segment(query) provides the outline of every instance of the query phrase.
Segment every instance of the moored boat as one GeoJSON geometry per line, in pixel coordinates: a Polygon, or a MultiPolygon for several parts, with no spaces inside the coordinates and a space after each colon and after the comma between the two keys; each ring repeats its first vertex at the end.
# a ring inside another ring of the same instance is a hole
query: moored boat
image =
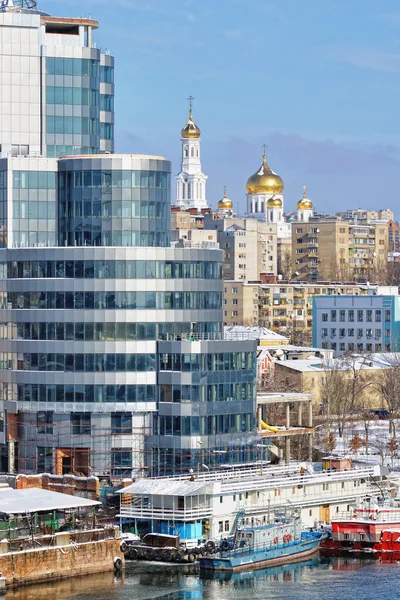
{"type": "Polygon", "coordinates": [[[283,518],[262,526],[239,528],[236,532],[233,540],[222,540],[217,551],[213,556],[200,557],[200,570],[225,571],[238,571],[250,569],[259,569],[285,563],[303,560],[317,551],[320,541],[324,535],[324,531],[302,531],[299,517],[289,519],[283,518]]]}
{"type": "Polygon", "coordinates": [[[368,498],[355,509],[352,517],[345,517],[332,520],[332,531],[330,537],[321,542],[321,551],[324,555],[355,554],[371,554],[377,557],[386,553],[400,553],[400,501],[394,500],[368,498]]]}

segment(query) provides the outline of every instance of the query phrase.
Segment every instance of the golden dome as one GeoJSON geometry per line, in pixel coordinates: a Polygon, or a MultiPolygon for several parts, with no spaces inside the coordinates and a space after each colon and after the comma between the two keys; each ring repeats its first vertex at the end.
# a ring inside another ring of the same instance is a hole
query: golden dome
{"type": "Polygon", "coordinates": [[[273,197],[268,200],[267,203],[267,207],[270,208],[281,208],[283,205],[282,200],[273,196],[273,197]]]}
{"type": "Polygon", "coordinates": [[[247,180],[246,186],[248,194],[255,194],[259,193],[272,194],[281,194],[284,188],[284,183],[280,176],[272,171],[267,163],[266,156],[264,153],[263,159],[263,163],[259,170],[247,180]]]}
{"type": "Polygon", "coordinates": [[[224,194],[223,199],[221,199],[218,203],[218,209],[225,210],[231,210],[233,205],[232,201],[231,200],[227,198],[226,187],[225,185],[224,190],[224,194]]]}
{"type": "Polygon", "coordinates": [[[181,137],[185,139],[196,139],[200,137],[200,130],[195,123],[193,119],[193,115],[192,110],[190,108],[188,121],[184,128],[181,131],[181,137]]]}
{"type": "Polygon", "coordinates": [[[297,209],[300,210],[312,210],[313,208],[312,202],[307,198],[307,194],[306,190],[307,190],[306,186],[303,186],[303,190],[304,190],[303,194],[303,198],[297,203],[297,209]]]}

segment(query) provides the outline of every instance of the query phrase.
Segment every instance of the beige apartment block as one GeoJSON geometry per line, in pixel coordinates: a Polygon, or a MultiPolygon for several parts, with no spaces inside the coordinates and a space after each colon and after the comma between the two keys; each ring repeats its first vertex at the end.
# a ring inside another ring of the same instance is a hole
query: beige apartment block
{"type": "Polygon", "coordinates": [[[224,319],[225,325],[258,325],[279,333],[287,334],[295,343],[312,344],[312,304],[314,296],[350,296],[387,295],[394,292],[393,288],[374,284],[345,284],[329,282],[301,283],[294,281],[281,281],[277,283],[246,283],[242,281],[224,281],[224,319]]]}
{"type": "MultiPolygon", "coordinates": [[[[275,361],[274,366],[274,381],[277,388],[283,390],[301,393],[312,393],[317,406],[323,405],[327,379],[331,370],[337,369],[335,361],[325,361],[320,358],[301,360],[275,361]]],[[[352,378],[356,372],[359,381],[357,390],[359,390],[356,400],[358,406],[367,406],[371,409],[382,408],[382,399],[379,394],[377,385],[372,384],[379,382],[385,369],[390,368],[390,363],[386,362],[383,354],[375,354],[368,363],[364,360],[350,360],[349,364],[341,366],[352,378]]]]}
{"type": "Polygon", "coordinates": [[[388,232],[387,225],[383,223],[355,224],[346,221],[333,219],[315,220],[305,223],[293,223],[292,232],[292,262],[293,278],[299,281],[322,280],[350,281],[362,279],[366,280],[375,279],[385,272],[388,254],[388,232]]]}
{"type": "Polygon", "coordinates": [[[218,240],[220,247],[224,252],[224,280],[259,281],[261,273],[277,274],[277,225],[253,219],[232,217],[222,217],[216,213],[204,215],[204,229],[218,231],[218,240]]]}
{"type": "Polygon", "coordinates": [[[241,281],[224,281],[224,325],[227,326],[235,325],[248,326],[258,325],[258,318],[259,314],[258,303],[259,285],[248,284],[241,281]]]}

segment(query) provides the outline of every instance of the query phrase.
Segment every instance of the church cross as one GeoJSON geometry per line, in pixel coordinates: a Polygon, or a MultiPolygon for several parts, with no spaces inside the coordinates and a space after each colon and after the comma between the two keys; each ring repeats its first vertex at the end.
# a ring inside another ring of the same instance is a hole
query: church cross
{"type": "Polygon", "coordinates": [[[194,98],[195,99],[191,94],[188,98],[189,104],[189,110],[192,111],[192,106],[194,98]]]}

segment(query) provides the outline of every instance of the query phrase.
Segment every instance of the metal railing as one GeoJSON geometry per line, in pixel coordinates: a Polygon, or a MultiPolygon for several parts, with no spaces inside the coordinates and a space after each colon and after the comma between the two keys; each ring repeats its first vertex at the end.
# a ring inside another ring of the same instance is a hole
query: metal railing
{"type": "Polygon", "coordinates": [[[212,506],[200,507],[182,510],[173,508],[155,507],[148,505],[145,507],[134,505],[130,507],[123,506],[122,505],[118,516],[130,518],[147,518],[180,521],[190,521],[196,519],[211,518],[213,514],[212,506]]]}

